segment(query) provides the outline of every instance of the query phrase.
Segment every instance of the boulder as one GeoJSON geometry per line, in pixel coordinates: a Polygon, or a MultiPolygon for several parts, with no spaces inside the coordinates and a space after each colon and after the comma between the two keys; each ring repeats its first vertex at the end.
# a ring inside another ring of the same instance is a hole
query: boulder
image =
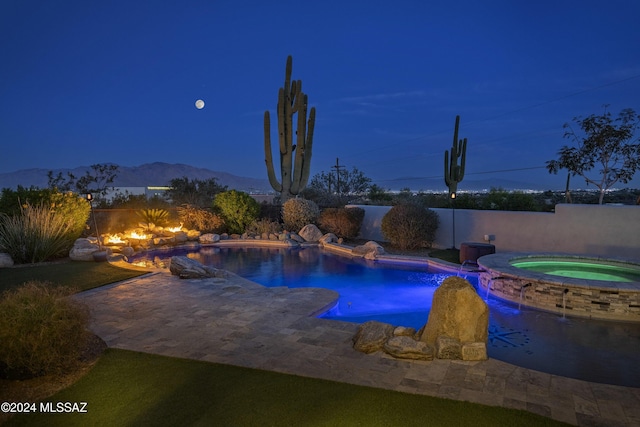
{"type": "Polygon", "coordinates": [[[112,254],[113,253],[111,249],[107,248],[103,249],[105,250],[100,250],[92,253],[92,257],[94,261],[99,262],[106,262],[112,254]]]}
{"type": "Polygon", "coordinates": [[[306,242],[318,242],[322,238],[323,234],[316,225],[312,224],[308,224],[303,227],[298,233],[306,242]]]}
{"type": "Polygon", "coordinates": [[[368,259],[375,259],[376,256],[385,253],[384,248],[375,241],[369,241],[364,244],[357,246],[353,248],[352,253],[355,255],[364,257],[368,259]]]}
{"type": "Polygon", "coordinates": [[[415,336],[416,333],[415,328],[402,326],[397,326],[394,330],[393,335],[396,336],[407,336],[411,337],[415,336]]]}
{"type": "Polygon", "coordinates": [[[213,277],[218,278],[224,278],[227,276],[226,271],[217,269],[213,267],[207,266],[185,256],[173,256],[171,259],[169,268],[171,273],[185,279],[200,278],[209,278],[213,277]]]}
{"type": "Polygon", "coordinates": [[[156,237],[152,239],[153,244],[156,246],[170,245],[175,244],[176,240],[175,237],[171,236],[173,237],[156,237]]]}
{"type": "Polygon", "coordinates": [[[294,241],[298,243],[305,243],[306,241],[303,237],[295,233],[289,233],[289,238],[284,240],[290,240],[294,241]]]}
{"type": "Polygon", "coordinates": [[[360,325],[358,331],[353,339],[355,349],[362,352],[369,354],[383,349],[384,343],[393,336],[394,329],[392,325],[376,321],[369,321],[360,325]]]}
{"type": "Polygon", "coordinates": [[[186,232],[182,231],[177,231],[179,232],[175,232],[175,242],[178,243],[184,243],[188,241],[188,235],[186,232]]]}
{"type": "Polygon", "coordinates": [[[220,235],[211,233],[207,233],[199,236],[198,241],[203,244],[208,244],[215,243],[219,241],[220,241],[220,235]]]}
{"type": "Polygon", "coordinates": [[[418,341],[408,336],[396,336],[387,340],[384,344],[384,351],[394,357],[403,359],[420,360],[428,361],[433,360],[435,351],[434,346],[422,341],[418,341]]]}
{"type": "Polygon", "coordinates": [[[478,342],[486,343],[488,338],[488,332],[489,310],[487,305],[477,293],[471,284],[463,278],[453,276],[446,278],[434,293],[432,305],[427,323],[421,333],[420,340],[434,345],[439,336],[443,336],[455,339],[462,343],[478,342]]]}
{"type": "Polygon", "coordinates": [[[125,246],[127,247],[122,247],[120,253],[121,251],[121,254],[127,257],[132,256],[135,252],[133,248],[129,246],[125,246]]]}
{"type": "Polygon", "coordinates": [[[480,342],[474,342],[472,343],[467,343],[463,344],[461,350],[462,360],[469,361],[476,361],[487,360],[487,352],[486,343],[480,342]]]}
{"type": "Polygon", "coordinates": [[[7,253],[0,253],[0,268],[9,267],[13,266],[14,262],[10,255],[7,253]]]}
{"type": "Polygon", "coordinates": [[[332,233],[325,233],[319,240],[319,242],[322,244],[333,243],[337,243],[338,241],[338,239],[336,235],[332,233]]]}
{"type": "Polygon", "coordinates": [[[457,339],[444,336],[439,336],[436,341],[435,346],[436,357],[439,359],[462,359],[462,347],[461,343],[457,339]]]}
{"type": "Polygon", "coordinates": [[[193,241],[198,240],[201,235],[201,232],[197,230],[187,230],[186,232],[189,241],[193,241]]]}
{"type": "Polygon", "coordinates": [[[93,253],[100,251],[100,247],[96,238],[78,238],[71,249],[69,255],[70,259],[76,261],[94,261],[93,253]]]}

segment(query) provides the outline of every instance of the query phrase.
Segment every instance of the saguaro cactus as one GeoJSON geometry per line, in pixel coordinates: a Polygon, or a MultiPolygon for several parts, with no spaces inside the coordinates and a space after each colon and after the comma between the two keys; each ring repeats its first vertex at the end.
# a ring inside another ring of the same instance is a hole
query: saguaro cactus
{"type": "Polygon", "coordinates": [[[458,182],[461,182],[464,176],[466,154],[467,138],[458,140],[458,133],[460,116],[456,116],[454,134],[450,157],[448,151],[445,151],[444,164],[444,175],[445,183],[448,187],[450,197],[456,197],[452,195],[456,194],[458,182]],[[460,158],[460,163],[458,166],[458,158],[460,158]]]}
{"type": "Polygon", "coordinates": [[[284,87],[279,89],[277,109],[280,160],[281,168],[281,181],[279,182],[276,176],[272,156],[270,124],[270,115],[268,109],[264,115],[264,138],[265,160],[269,181],[274,190],[281,193],[281,198],[283,202],[299,193],[306,185],[309,178],[314,126],[315,122],[315,107],[311,108],[307,123],[307,95],[302,92],[302,80],[291,81],[292,57],[288,56],[286,66],[284,87]],[[294,145],[294,115],[297,115],[295,135],[297,141],[294,145]]]}

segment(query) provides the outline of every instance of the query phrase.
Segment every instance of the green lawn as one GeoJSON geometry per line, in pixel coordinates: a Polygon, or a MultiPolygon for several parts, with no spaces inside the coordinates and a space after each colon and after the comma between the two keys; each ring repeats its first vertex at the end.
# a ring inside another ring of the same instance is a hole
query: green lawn
{"type": "Polygon", "coordinates": [[[145,274],[145,271],[120,268],[105,262],[92,262],[70,261],[69,262],[51,263],[32,266],[23,266],[0,269],[0,293],[32,280],[53,282],[53,284],[73,287],[80,291],[90,289],[145,274]]]}
{"type": "Polygon", "coordinates": [[[385,390],[232,366],[165,357],[109,348],[90,373],[75,384],[46,400],[48,402],[87,402],[86,413],[58,414],[22,414],[9,420],[7,426],[61,426],[114,425],[193,426],[413,426],[554,426],[567,425],[528,412],[385,390]]]}

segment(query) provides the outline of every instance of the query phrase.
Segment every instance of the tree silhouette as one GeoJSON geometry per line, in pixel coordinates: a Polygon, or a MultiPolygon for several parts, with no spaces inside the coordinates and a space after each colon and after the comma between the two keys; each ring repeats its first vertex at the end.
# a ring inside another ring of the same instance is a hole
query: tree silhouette
{"type": "Polygon", "coordinates": [[[587,184],[592,184],[600,190],[599,203],[602,204],[605,192],[618,182],[628,183],[640,166],[640,144],[634,134],[640,123],[640,115],[636,115],[634,109],[623,109],[617,118],[613,119],[611,113],[606,111],[601,115],[592,115],[584,119],[577,117],[573,119],[579,126],[583,136],[579,136],[569,123],[564,125],[565,130],[564,137],[573,140],[577,146],[564,146],[558,151],[559,158],[545,163],[549,173],[557,174],[560,169],[567,169],[571,175],[583,177],[587,184]],[[597,165],[599,170],[594,174],[588,175],[597,165]]]}

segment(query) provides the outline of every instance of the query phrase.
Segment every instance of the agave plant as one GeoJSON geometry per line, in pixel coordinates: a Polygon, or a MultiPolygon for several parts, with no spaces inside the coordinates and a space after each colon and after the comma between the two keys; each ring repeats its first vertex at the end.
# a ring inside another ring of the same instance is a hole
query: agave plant
{"type": "Polygon", "coordinates": [[[150,224],[154,224],[158,226],[165,226],[168,222],[169,216],[169,212],[164,209],[151,208],[149,209],[141,209],[136,211],[136,215],[141,218],[143,223],[150,224]]]}

